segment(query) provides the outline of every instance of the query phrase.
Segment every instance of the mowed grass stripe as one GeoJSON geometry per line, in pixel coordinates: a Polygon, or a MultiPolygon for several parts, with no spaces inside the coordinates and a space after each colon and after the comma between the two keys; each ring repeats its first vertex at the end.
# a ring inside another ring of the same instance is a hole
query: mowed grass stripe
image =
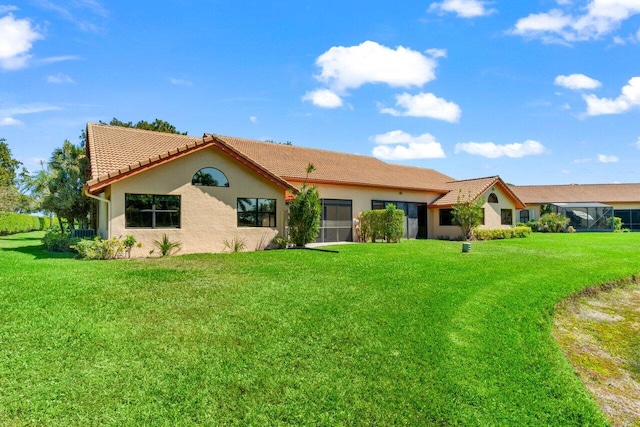
{"type": "Polygon", "coordinates": [[[534,235],[526,239],[474,243],[471,253],[462,254],[460,242],[404,241],[399,244],[349,245],[336,247],[339,254],[299,250],[213,255],[191,255],[157,259],[86,262],[42,251],[36,233],[0,238],[0,424],[93,425],[373,425],[607,425],[604,418],[550,336],[554,304],[584,287],[640,273],[640,234],[610,234],[534,235]]]}

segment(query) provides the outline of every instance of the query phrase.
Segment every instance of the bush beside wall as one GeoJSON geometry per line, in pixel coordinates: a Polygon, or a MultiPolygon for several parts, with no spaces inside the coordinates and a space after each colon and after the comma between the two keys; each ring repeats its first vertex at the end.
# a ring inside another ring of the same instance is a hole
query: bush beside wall
{"type": "Polygon", "coordinates": [[[388,242],[398,242],[404,233],[404,211],[397,209],[393,205],[389,205],[383,210],[370,210],[361,212],[360,217],[360,240],[363,242],[375,242],[379,239],[383,239],[388,242]]]}
{"type": "Polygon", "coordinates": [[[522,238],[526,237],[530,235],[532,231],[530,227],[524,226],[519,226],[514,228],[498,229],[476,229],[474,233],[474,237],[478,240],[494,240],[501,239],[522,238]]]}
{"type": "Polygon", "coordinates": [[[9,212],[0,212],[0,235],[9,235],[18,233],[42,230],[49,228],[51,223],[49,218],[38,217],[24,214],[20,214],[9,212]]]}

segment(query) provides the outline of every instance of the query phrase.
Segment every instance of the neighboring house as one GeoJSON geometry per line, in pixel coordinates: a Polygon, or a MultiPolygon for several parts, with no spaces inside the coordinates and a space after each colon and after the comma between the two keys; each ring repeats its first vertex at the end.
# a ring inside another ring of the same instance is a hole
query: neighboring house
{"type": "Polygon", "coordinates": [[[483,228],[514,227],[516,210],[526,206],[499,177],[459,181],[431,169],[388,164],[372,157],[208,134],[201,138],[96,124],[87,124],[87,154],[90,164],[90,177],[85,189],[86,194],[98,200],[95,215],[96,227],[103,238],[133,235],[143,246],[134,256],[144,255],[154,248],[153,242],[166,234],[171,240],[182,242],[182,253],[219,252],[225,249],[224,241],[243,240],[248,250],[265,248],[277,235],[286,236],[287,201],[291,200],[304,182],[317,186],[321,197],[322,217],[319,242],[356,241],[354,220],[362,210],[383,208],[391,202],[405,212],[405,238],[455,238],[460,235],[460,228],[450,224],[451,208],[459,195],[473,198],[484,197],[485,220],[483,228]],[[316,170],[307,176],[306,170],[310,162],[316,170]]]}
{"type": "Polygon", "coordinates": [[[640,231],[640,184],[573,184],[565,185],[511,186],[511,190],[526,204],[526,208],[518,212],[518,221],[523,222],[540,219],[540,209],[542,205],[551,205],[553,210],[571,217],[573,226],[580,230],[591,230],[610,229],[603,219],[611,216],[620,217],[623,223],[623,227],[632,231],[640,231]]]}

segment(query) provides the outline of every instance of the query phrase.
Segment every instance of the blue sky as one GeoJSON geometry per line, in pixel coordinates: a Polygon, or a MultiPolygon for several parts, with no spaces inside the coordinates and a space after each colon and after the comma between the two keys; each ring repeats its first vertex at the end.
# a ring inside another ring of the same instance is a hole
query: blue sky
{"type": "Polygon", "coordinates": [[[163,119],[197,137],[206,132],[263,140],[290,141],[295,145],[376,156],[388,162],[432,168],[459,179],[498,175],[513,184],[547,184],[640,182],[640,0],[553,0],[513,1],[447,0],[393,2],[349,1],[188,1],[23,0],[0,4],[0,137],[6,138],[14,156],[32,170],[67,138],[75,143],[87,122],[109,121],[114,117],[126,121],[163,119]]]}

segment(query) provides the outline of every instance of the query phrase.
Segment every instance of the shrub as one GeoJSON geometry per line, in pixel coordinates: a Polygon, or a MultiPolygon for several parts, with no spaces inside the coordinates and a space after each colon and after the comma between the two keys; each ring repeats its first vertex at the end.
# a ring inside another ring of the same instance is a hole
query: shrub
{"type": "Polygon", "coordinates": [[[388,242],[398,242],[404,233],[404,211],[396,209],[393,204],[389,204],[384,210],[370,210],[361,212],[359,219],[360,233],[360,240],[364,242],[375,242],[381,238],[388,242]]]}
{"type": "Polygon", "coordinates": [[[560,214],[552,213],[543,215],[540,219],[540,226],[539,231],[557,233],[564,232],[570,220],[566,217],[560,214]]]}
{"type": "Polygon", "coordinates": [[[318,190],[315,186],[307,186],[303,184],[301,189],[289,208],[289,231],[291,241],[297,246],[301,247],[307,244],[315,241],[319,233],[320,226],[321,212],[320,198],[318,190]]]}
{"type": "Polygon", "coordinates": [[[240,252],[246,248],[246,239],[241,239],[236,236],[234,236],[232,240],[230,240],[224,239],[222,242],[225,248],[234,253],[240,252]]]}
{"type": "Polygon", "coordinates": [[[125,246],[123,241],[117,238],[103,239],[97,236],[93,240],[83,239],[77,242],[73,247],[78,253],[78,257],[82,259],[95,260],[106,260],[120,258],[125,254],[125,246]]]}
{"type": "Polygon", "coordinates": [[[272,246],[277,249],[286,249],[291,244],[290,240],[284,237],[280,236],[277,236],[272,239],[272,246]]]}
{"type": "MultiPolygon", "coordinates": [[[[107,260],[121,258],[126,254],[129,258],[131,250],[136,243],[135,236],[129,235],[122,239],[117,238],[103,239],[97,236],[93,239],[78,239],[72,247],[78,254],[78,258],[90,260],[107,260]]],[[[139,242],[138,247],[142,246],[139,242]]]]}
{"type": "Polygon", "coordinates": [[[162,256],[166,256],[171,255],[175,252],[179,250],[181,246],[181,242],[175,242],[170,240],[166,234],[164,234],[162,240],[154,240],[154,244],[159,250],[162,256]]]}
{"type": "Polygon", "coordinates": [[[6,235],[47,229],[50,225],[50,220],[47,218],[38,217],[29,215],[10,212],[0,212],[0,235],[6,235]]]}
{"type": "Polygon", "coordinates": [[[521,238],[528,237],[531,233],[531,228],[526,226],[519,226],[514,228],[498,229],[476,229],[474,233],[474,237],[478,240],[493,240],[502,239],[521,238]]]}
{"type": "Polygon", "coordinates": [[[62,252],[71,252],[74,250],[74,246],[80,239],[71,237],[70,233],[63,232],[59,227],[55,226],[49,228],[46,232],[42,240],[42,241],[47,251],[62,252]]]}
{"type": "Polygon", "coordinates": [[[623,223],[622,219],[618,217],[611,217],[610,222],[611,220],[611,226],[614,232],[620,232],[622,231],[623,223]]]}

